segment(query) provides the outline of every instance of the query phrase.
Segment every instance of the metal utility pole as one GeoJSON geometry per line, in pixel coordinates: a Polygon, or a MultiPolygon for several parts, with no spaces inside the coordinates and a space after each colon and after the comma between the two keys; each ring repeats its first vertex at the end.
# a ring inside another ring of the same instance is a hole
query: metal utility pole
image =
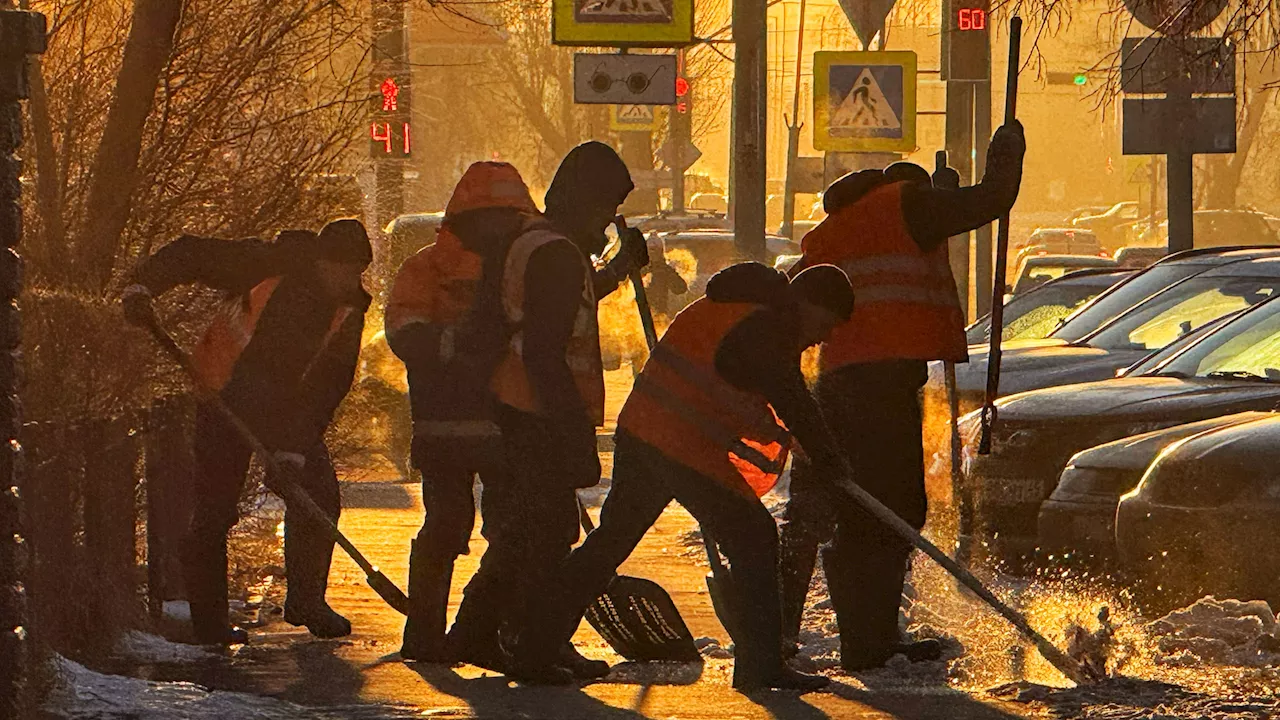
{"type": "MultiPolygon", "coordinates": [[[[946,115],[945,146],[949,163],[957,172],[962,186],[971,185],[973,176],[973,125],[974,99],[973,84],[968,82],[950,82],[946,83],[946,115]]],[[[970,261],[971,233],[951,237],[949,244],[950,262],[963,310],[969,317],[970,295],[970,261]]],[[[983,295],[981,290],[976,294],[983,295]]]]}
{"type": "MultiPolygon", "coordinates": [[[[992,133],[992,108],[991,85],[989,81],[973,83],[973,144],[974,148],[973,165],[973,182],[980,182],[985,175],[987,151],[992,133]]],[[[975,231],[973,270],[974,298],[975,309],[972,318],[983,317],[991,311],[991,295],[985,290],[993,285],[993,264],[992,225],[985,225],[975,231]]]]}
{"type": "Polygon", "coordinates": [[[373,57],[370,80],[372,103],[370,118],[370,152],[374,162],[376,189],[376,221],[381,228],[404,211],[404,169],[412,148],[410,72],[405,14],[406,3],[401,0],[374,0],[372,10],[373,57]]]}
{"type": "Polygon", "coordinates": [[[21,319],[17,302],[22,286],[22,259],[15,250],[22,237],[22,214],[20,186],[21,160],[17,154],[22,142],[22,100],[28,97],[28,55],[43,53],[46,47],[46,18],[38,13],[6,9],[0,11],[0,189],[0,326],[6,328],[0,350],[0,434],[4,448],[0,471],[0,717],[19,717],[27,666],[28,628],[25,569],[31,561],[22,526],[23,451],[18,439],[21,422],[21,406],[18,393],[21,357],[21,319]]]}
{"type": "Polygon", "coordinates": [[[687,169],[688,159],[684,156],[685,148],[691,145],[692,115],[692,93],[685,75],[685,64],[686,54],[683,49],[678,52],[677,102],[669,116],[668,130],[669,144],[673,149],[674,156],[670,161],[672,175],[671,196],[671,209],[673,214],[680,215],[685,214],[685,173],[687,169]]]}
{"type": "Polygon", "coordinates": [[[782,227],[786,229],[788,235],[795,239],[794,225],[795,205],[794,177],[796,169],[800,133],[803,125],[799,117],[800,108],[801,78],[803,59],[804,31],[806,0],[800,0],[799,7],[798,32],[796,47],[796,54],[792,109],[791,116],[787,126],[788,130],[787,162],[784,186],[782,227]]]}
{"type": "Polygon", "coordinates": [[[733,114],[732,184],[731,211],[738,254],[741,259],[763,261],[765,257],[766,152],[767,108],[766,80],[767,72],[767,5],[747,0],[734,0],[732,25],[735,44],[733,114]]]}

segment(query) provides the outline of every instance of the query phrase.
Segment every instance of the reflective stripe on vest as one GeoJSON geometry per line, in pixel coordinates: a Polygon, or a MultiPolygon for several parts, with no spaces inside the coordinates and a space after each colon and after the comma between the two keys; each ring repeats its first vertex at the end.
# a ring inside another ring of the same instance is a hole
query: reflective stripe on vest
{"type": "Polygon", "coordinates": [[[822,349],[820,366],[824,373],[852,364],[894,360],[967,360],[967,343],[964,333],[964,316],[951,272],[946,242],[925,253],[911,236],[902,213],[902,183],[879,186],[853,204],[831,215],[803,239],[804,264],[834,263],[846,272],[854,289],[855,307],[851,320],[838,326],[822,349]]]}
{"type": "MultiPolygon", "coordinates": [[[[514,329],[507,353],[494,375],[492,386],[497,401],[524,412],[537,413],[542,411],[523,360],[523,331],[521,326],[524,318],[525,280],[529,259],[536,250],[550,242],[557,241],[569,242],[561,235],[546,229],[536,229],[521,235],[512,245],[507,255],[502,282],[503,306],[508,319],[514,329]]],[[[599,427],[604,422],[604,386],[596,303],[590,262],[582,256],[584,274],[582,295],[572,333],[565,354],[565,361],[574,378],[575,385],[593,423],[599,427]]]]}
{"type": "Polygon", "coordinates": [[[763,395],[744,391],[729,384],[715,369],[715,356],[725,336],[761,305],[743,303],[718,303],[702,298],[678,314],[645,365],[619,417],[617,429],[649,445],[674,462],[740,490],[762,495],[774,485],[786,461],[790,438],[763,395]]]}

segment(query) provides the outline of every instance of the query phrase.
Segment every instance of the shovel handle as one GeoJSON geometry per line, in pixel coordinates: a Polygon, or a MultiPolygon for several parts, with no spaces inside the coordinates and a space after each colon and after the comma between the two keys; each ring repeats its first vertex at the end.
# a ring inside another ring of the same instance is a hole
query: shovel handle
{"type": "Polygon", "coordinates": [[[273,455],[238,415],[228,407],[219,394],[211,391],[198,381],[199,376],[190,357],[160,325],[155,315],[150,313],[143,324],[167,355],[191,378],[199,396],[219,413],[267,467],[271,481],[267,487],[282,497],[289,506],[301,509],[314,520],[321,522],[332,538],[352,559],[365,574],[371,585],[388,604],[403,614],[408,613],[408,599],[389,579],[360,552],[340,530],[334,521],[315,502],[313,498],[284,473],[273,455]]]}

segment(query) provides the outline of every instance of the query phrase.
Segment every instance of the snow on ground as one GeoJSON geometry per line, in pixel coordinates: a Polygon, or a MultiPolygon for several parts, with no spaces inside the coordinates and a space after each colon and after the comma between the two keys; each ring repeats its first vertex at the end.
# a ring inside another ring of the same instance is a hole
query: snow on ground
{"type": "Polygon", "coordinates": [[[273,698],[234,692],[210,691],[190,683],[156,682],[94,672],[77,663],[57,656],[53,661],[59,680],[42,709],[48,716],[70,720],[107,720],[111,719],[148,720],[225,720],[229,718],[254,718],[258,720],[336,720],[341,717],[356,720],[374,720],[421,717],[420,711],[384,706],[354,706],[311,708],[273,698]]]}
{"type": "Polygon", "coordinates": [[[1280,666],[1280,625],[1268,604],[1263,601],[1243,602],[1236,600],[1218,600],[1209,595],[1188,607],[1171,613],[1147,626],[1155,651],[1154,662],[1164,665],[1190,667],[1206,664],[1213,665],[1253,667],[1280,666]]]}
{"type": "Polygon", "coordinates": [[[123,634],[117,641],[114,648],[116,654],[134,662],[145,664],[164,663],[168,664],[200,662],[220,657],[198,645],[173,642],[159,636],[135,630],[131,630],[123,634]]]}

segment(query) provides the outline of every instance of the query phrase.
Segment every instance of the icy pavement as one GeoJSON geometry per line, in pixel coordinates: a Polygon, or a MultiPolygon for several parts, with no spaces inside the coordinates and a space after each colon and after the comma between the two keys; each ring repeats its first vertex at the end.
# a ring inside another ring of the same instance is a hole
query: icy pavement
{"type": "Polygon", "coordinates": [[[261,720],[374,720],[422,717],[422,712],[386,705],[352,705],[337,707],[311,708],[272,698],[238,692],[210,691],[192,683],[178,682],[156,682],[95,672],[65,658],[57,657],[53,660],[58,682],[41,709],[50,717],[71,720],[227,720],[233,718],[253,718],[261,720]]]}

